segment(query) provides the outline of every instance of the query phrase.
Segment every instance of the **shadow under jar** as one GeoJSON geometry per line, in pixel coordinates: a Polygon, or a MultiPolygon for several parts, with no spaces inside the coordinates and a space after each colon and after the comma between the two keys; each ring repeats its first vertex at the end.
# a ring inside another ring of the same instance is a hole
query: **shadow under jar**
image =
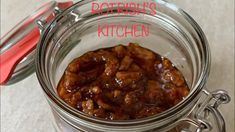
{"type": "MultiPolygon", "coordinates": [[[[117,14],[118,7],[114,6],[114,13],[106,15],[91,14],[91,7],[94,0],[85,0],[77,3],[63,12],[59,13],[57,17],[48,25],[44,27],[41,24],[41,30],[42,28],[40,43],[37,48],[36,63],[36,70],[37,76],[54,114],[56,127],[59,132],[75,132],[84,131],[91,132],[95,131],[104,132],[110,132],[119,131],[121,132],[134,131],[199,131],[215,129],[222,132],[226,130],[223,118],[217,108],[222,103],[227,103],[230,97],[222,90],[210,93],[205,90],[205,86],[210,68],[210,52],[207,40],[203,32],[194,20],[182,10],[172,4],[160,0],[147,2],[155,2],[157,6],[156,10],[158,14],[152,15],[150,9],[138,15],[122,14],[117,14]],[[58,95],[56,88],[66,68],[71,61],[89,51],[93,51],[98,49],[112,47],[122,44],[127,44],[130,42],[140,43],[142,47],[149,49],[169,59],[182,73],[190,89],[189,95],[183,100],[175,106],[157,115],[134,120],[123,120],[114,121],[95,118],[90,116],[71,107],[62,100],[58,95]],[[121,23],[123,25],[143,24],[149,26],[150,31],[148,36],[144,37],[136,37],[128,36],[120,38],[118,37],[99,37],[97,34],[97,26],[105,24],[121,23]],[[211,125],[210,120],[206,120],[207,117],[213,117],[212,121],[215,121],[216,125],[211,125]]],[[[94,1],[100,3],[105,2],[105,0],[94,1]]],[[[109,8],[102,8],[103,13],[109,8]]],[[[139,0],[134,3],[144,3],[139,0]]],[[[126,1],[121,2],[126,4],[126,1]]],[[[115,2],[114,0],[108,2],[115,2]]]]}

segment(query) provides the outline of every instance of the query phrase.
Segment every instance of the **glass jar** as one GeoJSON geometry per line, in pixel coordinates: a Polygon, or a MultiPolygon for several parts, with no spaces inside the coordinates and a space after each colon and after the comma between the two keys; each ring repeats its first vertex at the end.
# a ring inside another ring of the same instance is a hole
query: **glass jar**
{"type": "MultiPolygon", "coordinates": [[[[206,83],[210,69],[210,51],[207,40],[203,32],[196,22],[186,13],[181,9],[174,5],[162,0],[136,0],[135,3],[143,4],[143,2],[155,2],[157,6],[156,11],[156,15],[151,15],[151,10],[147,9],[138,15],[122,14],[117,14],[118,6],[114,5],[114,12],[107,15],[92,14],[91,7],[94,2],[101,4],[108,1],[102,0],[88,0],[77,2],[63,12],[57,7],[55,11],[56,16],[52,22],[46,23],[45,20],[38,20],[38,24],[41,32],[41,36],[36,53],[36,74],[47,99],[50,105],[55,118],[55,122],[58,132],[75,132],[84,131],[91,132],[95,131],[102,132],[107,132],[154,131],[187,131],[192,131],[217,130],[220,132],[225,132],[225,124],[222,116],[217,108],[221,104],[229,102],[230,98],[225,91],[221,90],[210,92],[206,90],[206,83]],[[56,87],[68,64],[75,58],[87,52],[101,48],[114,46],[120,44],[127,44],[130,42],[137,42],[143,47],[150,49],[170,59],[183,74],[190,89],[190,93],[185,99],[175,106],[157,115],[143,119],[124,121],[109,121],[91,117],[71,107],[61,100],[57,94],[56,87]],[[137,24],[149,26],[150,31],[148,36],[142,37],[125,36],[121,38],[119,37],[99,37],[97,34],[97,26],[107,24],[115,24],[130,25],[137,24]]],[[[100,11],[105,14],[109,8],[104,6],[100,11]]],[[[116,0],[109,0],[110,3],[118,1],[116,0]]],[[[128,1],[121,1],[123,4],[128,3],[128,1]]]]}

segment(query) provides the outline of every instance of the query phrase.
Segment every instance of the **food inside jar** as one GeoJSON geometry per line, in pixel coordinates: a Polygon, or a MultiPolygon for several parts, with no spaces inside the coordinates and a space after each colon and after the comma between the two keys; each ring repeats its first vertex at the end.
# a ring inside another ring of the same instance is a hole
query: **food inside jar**
{"type": "Polygon", "coordinates": [[[68,66],[57,87],[59,97],[72,107],[89,115],[110,120],[126,120],[137,119],[152,116],[160,113],[176,105],[188,95],[189,89],[185,80],[181,72],[174,66],[170,60],[160,55],[131,42],[128,46],[120,45],[114,47],[101,49],[88,52],[72,61],[68,66]]]}

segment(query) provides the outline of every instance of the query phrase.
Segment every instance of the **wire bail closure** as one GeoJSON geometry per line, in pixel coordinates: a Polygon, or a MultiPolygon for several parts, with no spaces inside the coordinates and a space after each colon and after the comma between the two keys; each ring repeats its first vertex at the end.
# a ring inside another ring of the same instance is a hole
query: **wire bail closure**
{"type": "MultiPolygon", "coordinates": [[[[188,117],[184,119],[183,119],[179,122],[186,123],[187,123],[196,127],[195,132],[200,132],[216,130],[219,132],[226,132],[225,122],[223,117],[221,113],[218,108],[221,104],[225,104],[229,103],[231,99],[227,92],[223,90],[218,90],[211,92],[211,93],[206,90],[203,90],[205,97],[203,97],[199,99],[200,100],[198,101],[203,103],[199,103],[192,114],[193,118],[194,119],[192,119],[188,117]],[[216,124],[213,125],[213,124],[209,117],[213,117],[216,124]],[[217,129],[213,127],[217,126],[217,129]]],[[[181,132],[194,132],[188,128],[184,129],[185,130],[181,130],[181,132]]]]}

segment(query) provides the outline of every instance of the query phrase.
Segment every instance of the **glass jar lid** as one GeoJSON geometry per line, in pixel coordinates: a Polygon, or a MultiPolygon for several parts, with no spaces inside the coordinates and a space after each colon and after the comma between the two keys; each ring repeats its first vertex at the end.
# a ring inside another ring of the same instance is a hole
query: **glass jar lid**
{"type": "Polygon", "coordinates": [[[41,23],[45,24],[50,22],[54,19],[56,15],[56,11],[61,10],[63,10],[71,6],[74,2],[70,1],[62,3],[59,3],[55,1],[52,1],[48,2],[43,5],[32,14],[28,16],[20,22],[17,25],[1,38],[0,49],[0,64],[1,70],[0,75],[0,85],[7,85],[15,83],[25,78],[29,75],[34,72],[34,57],[35,53],[34,51],[39,41],[40,37],[40,28],[39,28],[41,23]]]}

